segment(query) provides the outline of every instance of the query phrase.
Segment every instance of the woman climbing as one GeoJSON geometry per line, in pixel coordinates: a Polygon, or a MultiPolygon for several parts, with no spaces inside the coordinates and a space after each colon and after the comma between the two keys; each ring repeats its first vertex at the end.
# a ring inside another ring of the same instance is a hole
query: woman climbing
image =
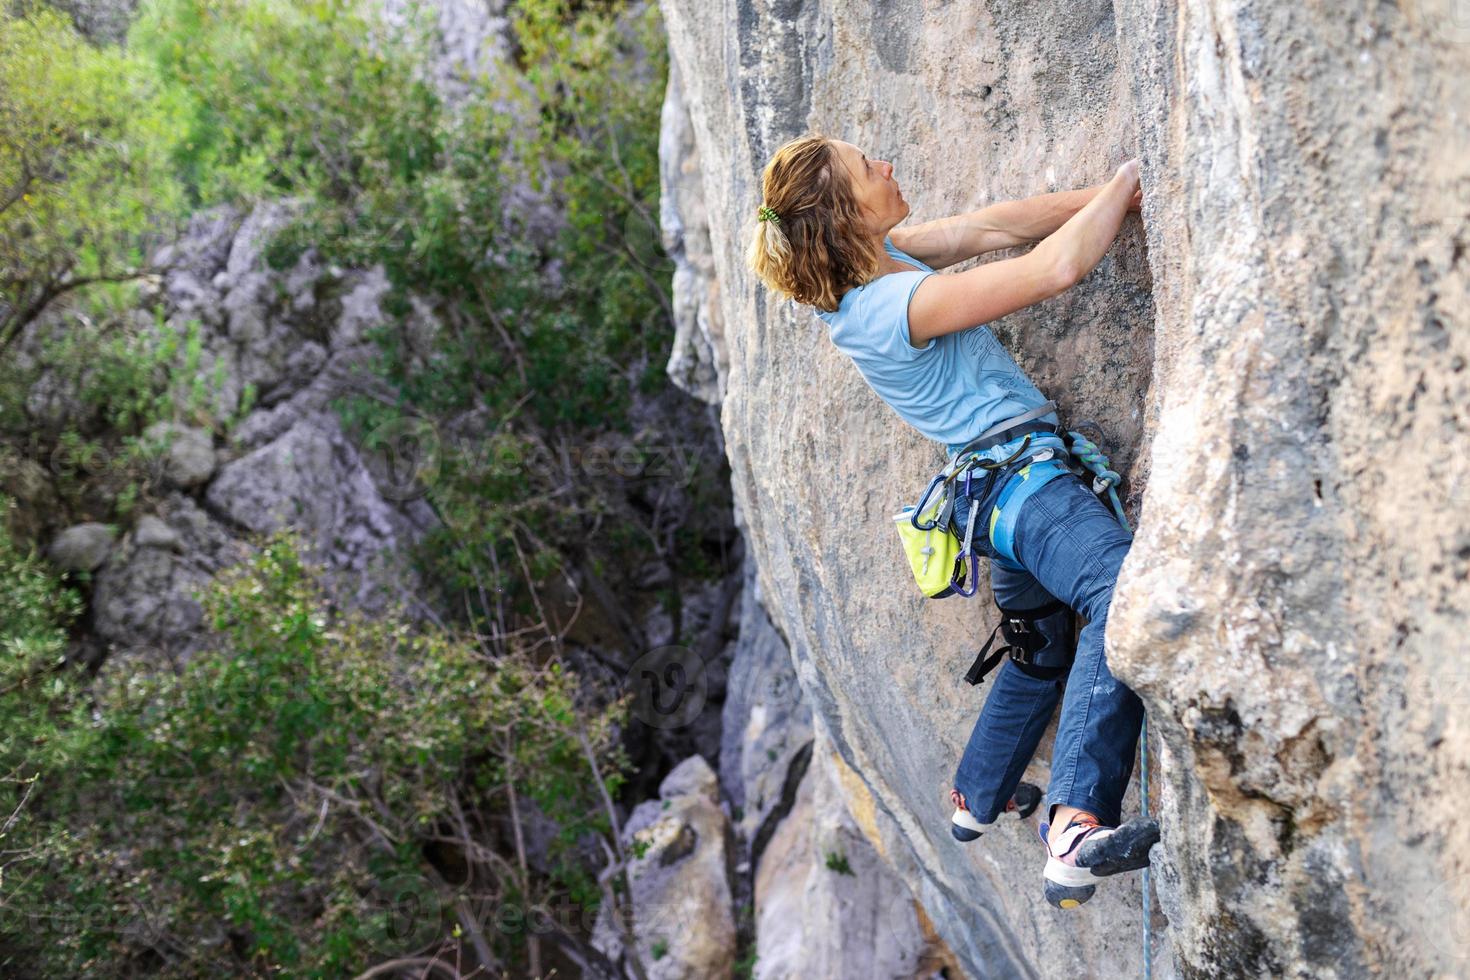
{"type": "Polygon", "coordinates": [[[1043,892],[1059,908],[1075,907],[1091,897],[1098,877],[1145,867],[1159,827],[1145,816],[1119,824],[1144,712],[1138,696],[1111,675],[1104,658],[1104,631],[1116,577],[1132,537],[1068,465],[1068,446],[1053,408],[984,324],[1068,290],[1095,267],[1140,199],[1138,162],[1130,159],[1103,185],[1011,201],[908,228],[895,227],[911,213],[888,162],[871,158],[851,143],[811,133],[781,146],[762,173],[763,198],[747,254],[751,270],[774,292],[815,307],[837,349],[850,356],[870,386],[906,421],[974,470],[959,484],[953,528],[964,539],[973,503],[978,503],[973,545],[990,559],[992,592],[1004,615],[1035,639],[1001,666],[955,775],[954,836],[969,841],[1002,812],[1029,813],[1020,779],[1060,699],[1063,706],[1053,750],[1042,839],[1048,849],[1043,892]],[[1030,252],[953,274],[935,272],[985,252],[1036,242],[1030,252]],[[1088,619],[1073,648],[1074,610],[1088,619]],[[1053,479],[1036,478],[1049,465],[1053,479]]]}

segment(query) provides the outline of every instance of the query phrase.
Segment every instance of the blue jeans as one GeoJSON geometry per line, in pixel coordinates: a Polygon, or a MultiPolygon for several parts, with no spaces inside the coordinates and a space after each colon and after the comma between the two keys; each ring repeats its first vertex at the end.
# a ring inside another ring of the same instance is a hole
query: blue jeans
{"type": "MultiPolygon", "coordinates": [[[[986,534],[992,507],[1014,464],[986,487],[976,470],[972,491],[981,498],[972,548],[991,560],[991,583],[997,602],[1007,608],[1035,608],[1058,599],[1086,618],[1066,682],[1029,676],[1007,657],[985,680],[991,687],[956,772],[955,785],[978,823],[992,823],[1013,794],[1061,698],[1062,710],[1053,749],[1046,812],[1048,820],[1053,806],[1066,805],[1093,813],[1105,826],[1121,823],[1121,800],[1131,777],[1144,708],[1134,692],[1111,675],[1104,657],[1104,633],[1115,581],[1132,539],[1105,504],[1077,477],[1067,474],[1054,478],[1022,504],[1015,531],[1014,550],[1023,568],[1018,569],[997,555],[986,534]]],[[[960,485],[954,522],[963,537],[971,505],[960,485]]]]}

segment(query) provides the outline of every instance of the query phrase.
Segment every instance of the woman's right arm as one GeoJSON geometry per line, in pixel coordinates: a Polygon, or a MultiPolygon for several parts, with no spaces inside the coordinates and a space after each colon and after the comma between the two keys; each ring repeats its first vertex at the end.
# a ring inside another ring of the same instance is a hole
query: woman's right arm
{"type": "Polygon", "coordinates": [[[934,337],[983,324],[1056,295],[1076,284],[1096,266],[1115,238],[1139,187],[1138,160],[1124,162],[1101,192],[1026,255],[984,264],[955,275],[930,275],[922,281],[912,295],[908,309],[911,346],[921,347],[934,337]]]}
{"type": "Polygon", "coordinates": [[[1063,267],[1072,286],[1091,271],[1099,262],[1116,236],[1139,184],[1139,162],[1135,159],[1124,163],[1104,190],[1050,236],[1037,245],[1030,254],[1044,253],[1044,260],[1063,267]]]}

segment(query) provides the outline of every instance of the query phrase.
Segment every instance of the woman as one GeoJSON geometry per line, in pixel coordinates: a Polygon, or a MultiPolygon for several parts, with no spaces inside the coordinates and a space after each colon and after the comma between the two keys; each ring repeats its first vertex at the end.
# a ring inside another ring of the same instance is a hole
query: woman
{"type": "Polygon", "coordinates": [[[1010,477],[1027,464],[1068,455],[1055,411],[983,324],[1066,291],[1096,266],[1116,235],[1126,214],[1140,205],[1138,162],[1129,160],[1103,185],[1002,203],[908,228],[895,227],[910,214],[889,162],[869,158],[855,145],[813,133],[780,148],[763,171],[763,200],[747,256],[751,269],[772,291],[817,308],[836,347],[852,358],[872,389],[923,435],[998,469],[975,470],[956,501],[954,524],[963,538],[974,502],[978,502],[974,546],[991,559],[992,590],[1003,611],[1018,611],[1042,644],[1025,663],[1010,659],[1001,666],[955,776],[954,836],[972,840],[1003,811],[1016,810],[1015,790],[1060,697],[1062,703],[1041,836],[1048,850],[1043,889],[1051,905],[1072,908],[1091,898],[1098,877],[1143,867],[1159,832],[1155,822],[1141,817],[1120,826],[1122,797],[1130,778],[1144,709],[1136,695],[1112,676],[1104,660],[1104,632],[1114,584],[1131,536],[1078,477],[1051,463],[1057,477],[1006,498],[1003,541],[987,532],[988,519],[1010,477]],[[935,271],[985,252],[1038,242],[1029,252],[947,276],[935,271]],[[1072,650],[1073,609],[1088,619],[1072,650]]]}

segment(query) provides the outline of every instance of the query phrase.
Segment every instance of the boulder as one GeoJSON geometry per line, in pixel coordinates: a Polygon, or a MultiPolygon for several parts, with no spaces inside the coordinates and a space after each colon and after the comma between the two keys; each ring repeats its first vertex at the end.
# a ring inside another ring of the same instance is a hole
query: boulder
{"type": "Polygon", "coordinates": [[[158,548],[169,550],[178,550],[181,542],[179,534],[164,521],[153,515],[145,515],[139,519],[134,531],[134,541],[139,547],[158,548]]]}
{"type": "Polygon", "coordinates": [[[201,428],[164,421],[149,426],[143,433],[145,442],[151,445],[161,447],[160,461],[163,477],[167,484],[179,488],[190,488],[206,482],[214,473],[216,460],[212,434],[201,428]]]}
{"type": "Polygon", "coordinates": [[[413,595],[416,578],[397,549],[413,541],[422,528],[383,496],[353,442],[346,437],[335,414],[323,410],[305,415],[274,439],[223,465],[203,496],[210,511],[241,530],[263,535],[288,526],[306,538],[308,560],[323,563],[342,596],[365,610],[376,610],[405,592],[413,595]]]}
{"type": "Polygon", "coordinates": [[[226,526],[207,514],[194,499],[176,491],[161,500],[156,514],[142,516],[131,534],[125,537],[113,558],[98,575],[92,606],[95,631],[113,650],[106,669],[112,670],[140,652],[182,662],[203,646],[203,612],[196,595],[220,569],[243,558],[247,551],[226,526]]]}
{"type": "Polygon", "coordinates": [[[113,546],[115,536],[113,531],[108,525],[97,522],[86,522],[66,528],[55,537],[47,550],[47,555],[51,562],[60,568],[71,571],[90,572],[101,566],[107,559],[113,546]]]}
{"type": "MultiPolygon", "coordinates": [[[[712,980],[731,977],[736,941],[730,886],[731,828],[720,805],[717,775],[703,757],[694,754],[675,767],[660,785],[659,798],[640,802],[623,827],[623,845],[635,854],[628,868],[631,904],[630,917],[637,954],[650,980],[712,980]]],[[[593,930],[593,945],[616,963],[625,960],[625,944],[612,912],[604,902],[593,930]]]]}

